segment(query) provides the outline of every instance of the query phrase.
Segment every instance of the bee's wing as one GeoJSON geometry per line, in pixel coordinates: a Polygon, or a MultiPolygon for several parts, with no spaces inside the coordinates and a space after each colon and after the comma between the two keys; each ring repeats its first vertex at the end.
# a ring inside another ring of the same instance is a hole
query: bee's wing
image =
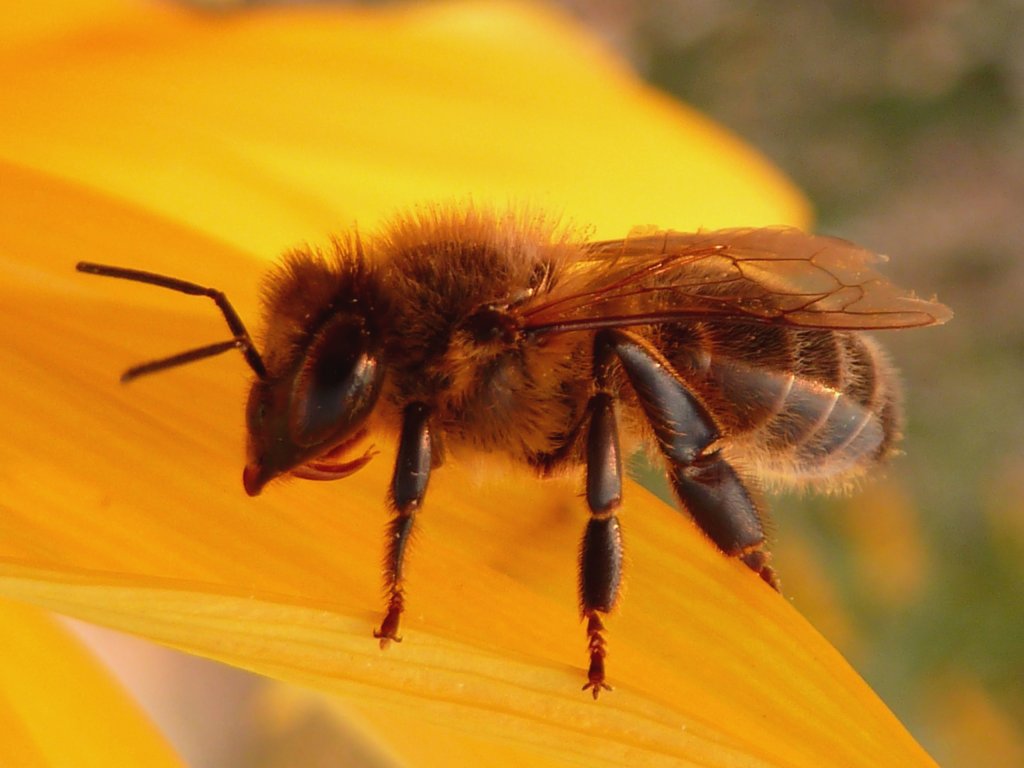
{"type": "Polygon", "coordinates": [[[920,299],[890,283],[872,267],[885,258],[843,240],[807,234],[795,228],[775,227],[719,230],[694,233],[638,231],[623,240],[588,243],[585,257],[568,268],[567,275],[520,309],[525,329],[539,333],[670,322],[693,317],[720,317],[767,323],[830,329],[886,329],[924,326],[946,322],[953,314],[941,303],[920,299]]]}

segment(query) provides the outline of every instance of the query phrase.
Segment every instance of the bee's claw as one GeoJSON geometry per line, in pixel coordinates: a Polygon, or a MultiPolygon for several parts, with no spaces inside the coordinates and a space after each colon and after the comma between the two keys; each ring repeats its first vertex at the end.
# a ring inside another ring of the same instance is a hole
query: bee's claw
{"type": "Polygon", "coordinates": [[[388,634],[384,632],[383,629],[379,630],[374,630],[373,634],[374,638],[378,639],[381,650],[385,650],[392,641],[398,643],[402,642],[402,638],[394,634],[388,634]]]}
{"type": "Polygon", "coordinates": [[[392,591],[386,614],[379,629],[375,629],[372,635],[380,641],[380,648],[384,651],[392,641],[399,643],[403,640],[398,634],[401,615],[404,609],[404,602],[401,589],[396,586],[392,591]]]}
{"type": "Polygon", "coordinates": [[[585,691],[591,689],[594,700],[598,699],[601,690],[606,690],[610,692],[614,690],[614,688],[608,684],[601,678],[597,679],[591,678],[588,683],[583,685],[581,690],[585,691]]]}

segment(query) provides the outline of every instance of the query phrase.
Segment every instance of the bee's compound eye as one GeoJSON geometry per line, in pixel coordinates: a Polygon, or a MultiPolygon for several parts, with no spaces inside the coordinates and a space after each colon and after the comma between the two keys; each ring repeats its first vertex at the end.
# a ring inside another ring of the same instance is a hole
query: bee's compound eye
{"type": "Polygon", "coordinates": [[[358,427],[369,414],[377,398],[382,378],[382,370],[376,355],[372,353],[370,339],[361,320],[349,317],[342,317],[330,322],[316,335],[307,351],[294,384],[291,419],[295,442],[309,446],[342,436],[358,427]]]}

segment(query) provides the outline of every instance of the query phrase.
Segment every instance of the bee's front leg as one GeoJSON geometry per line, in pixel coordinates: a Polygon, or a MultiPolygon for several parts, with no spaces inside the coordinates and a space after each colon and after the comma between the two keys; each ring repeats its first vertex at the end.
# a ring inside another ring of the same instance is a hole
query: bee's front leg
{"type": "Polygon", "coordinates": [[[404,557],[416,514],[425,496],[432,465],[433,448],[429,420],[429,409],[423,403],[411,403],[404,410],[402,427],[390,493],[390,502],[395,514],[389,525],[385,565],[385,588],[388,593],[388,607],[380,628],[374,631],[374,637],[379,638],[381,648],[386,648],[390,641],[401,642],[398,632],[401,615],[404,609],[403,578],[404,557]]]}

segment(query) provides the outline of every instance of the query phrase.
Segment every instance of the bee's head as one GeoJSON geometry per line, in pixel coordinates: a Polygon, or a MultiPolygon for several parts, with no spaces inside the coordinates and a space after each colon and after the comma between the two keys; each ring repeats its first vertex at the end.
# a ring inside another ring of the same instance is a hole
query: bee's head
{"type": "Polygon", "coordinates": [[[286,473],[310,479],[336,479],[355,472],[369,461],[370,451],[354,458],[350,452],[367,436],[366,423],[377,402],[385,374],[382,359],[382,325],[386,316],[379,281],[357,252],[340,243],[331,259],[303,252],[292,253],[266,283],[266,375],[254,381],[247,404],[247,464],[242,478],[247,492],[255,496],[269,480],[286,473]]]}
{"type": "Polygon", "coordinates": [[[247,463],[243,476],[244,487],[251,496],[257,494],[268,481],[287,472],[314,479],[336,479],[355,472],[369,460],[370,454],[346,460],[345,454],[366,436],[365,424],[377,401],[384,377],[378,346],[364,319],[358,315],[342,314],[328,320],[297,353],[291,366],[276,378],[256,379],[250,392],[247,409],[247,463]]]}
{"type": "Polygon", "coordinates": [[[287,255],[282,265],[270,275],[265,285],[266,336],[263,354],[258,352],[241,319],[221,291],[172,277],[128,268],[83,262],[76,267],[81,272],[149,284],[190,295],[213,298],[232,332],[232,338],[131,367],[122,376],[123,382],[237,349],[241,351],[256,377],[247,405],[248,457],[243,479],[246,492],[255,496],[269,480],[286,473],[313,479],[336,479],[351,474],[366,464],[373,455],[370,449],[357,459],[344,460],[344,455],[367,435],[365,424],[380,394],[383,378],[382,352],[387,306],[379,275],[365,261],[357,235],[346,241],[336,241],[331,255],[299,250],[287,255]]]}

